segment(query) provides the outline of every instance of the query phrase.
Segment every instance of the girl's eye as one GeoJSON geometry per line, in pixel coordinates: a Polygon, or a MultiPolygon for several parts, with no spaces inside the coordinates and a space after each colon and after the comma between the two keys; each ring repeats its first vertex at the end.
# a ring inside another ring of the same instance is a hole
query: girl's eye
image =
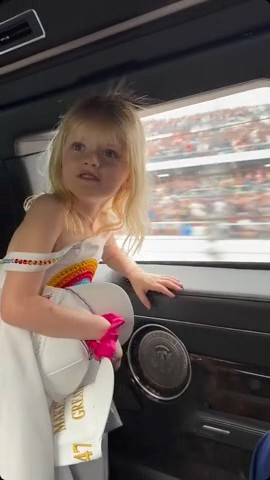
{"type": "Polygon", "coordinates": [[[108,149],[102,152],[102,154],[103,156],[114,159],[114,158],[118,158],[118,156],[117,152],[113,151],[115,150],[108,149]]]}
{"type": "Polygon", "coordinates": [[[85,147],[82,143],[78,142],[74,142],[71,147],[73,149],[71,150],[77,151],[79,152],[84,151],[85,147]]]}

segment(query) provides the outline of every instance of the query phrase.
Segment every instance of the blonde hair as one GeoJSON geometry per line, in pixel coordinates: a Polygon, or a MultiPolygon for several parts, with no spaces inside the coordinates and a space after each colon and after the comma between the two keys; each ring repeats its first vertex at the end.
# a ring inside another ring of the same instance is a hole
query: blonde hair
{"type": "MultiPolygon", "coordinates": [[[[123,145],[129,166],[129,175],[127,180],[120,188],[103,211],[106,220],[94,234],[113,231],[124,231],[126,236],[124,244],[128,246],[128,250],[138,251],[142,245],[147,224],[147,205],[145,155],[145,139],[143,127],[138,114],[139,105],[132,99],[118,93],[91,96],[78,102],[62,117],[55,135],[49,147],[49,165],[48,169],[49,179],[49,191],[63,201],[67,209],[67,228],[74,230],[78,228],[83,229],[83,223],[78,213],[73,210],[73,194],[66,189],[62,181],[62,162],[63,148],[68,136],[73,129],[84,123],[97,123],[102,138],[102,127],[107,131],[113,132],[117,139],[123,145]]],[[[28,208],[32,202],[28,199],[24,207],[28,208]]]]}

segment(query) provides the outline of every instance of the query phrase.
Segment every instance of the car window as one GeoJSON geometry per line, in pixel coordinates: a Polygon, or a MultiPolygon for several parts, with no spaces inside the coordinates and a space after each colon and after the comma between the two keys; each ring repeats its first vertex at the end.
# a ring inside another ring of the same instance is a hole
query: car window
{"type": "Polygon", "coordinates": [[[144,112],[142,119],[147,139],[147,167],[149,179],[149,228],[147,237],[138,259],[166,261],[202,261],[206,260],[246,262],[269,262],[270,258],[269,240],[270,236],[270,85],[247,85],[241,92],[227,91],[213,99],[198,98],[171,103],[144,112]]]}

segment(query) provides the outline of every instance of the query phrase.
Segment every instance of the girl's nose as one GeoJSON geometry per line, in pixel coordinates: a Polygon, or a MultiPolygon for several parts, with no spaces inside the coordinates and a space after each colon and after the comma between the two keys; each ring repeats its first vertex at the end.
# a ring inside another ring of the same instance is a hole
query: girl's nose
{"type": "Polygon", "coordinates": [[[86,157],[88,158],[85,158],[84,163],[86,165],[90,165],[94,167],[98,167],[99,165],[99,161],[98,156],[96,152],[93,152],[86,157]]]}

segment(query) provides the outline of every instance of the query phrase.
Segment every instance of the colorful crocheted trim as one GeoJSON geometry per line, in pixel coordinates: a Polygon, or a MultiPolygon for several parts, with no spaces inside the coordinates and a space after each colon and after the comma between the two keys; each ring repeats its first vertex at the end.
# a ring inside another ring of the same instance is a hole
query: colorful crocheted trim
{"type": "Polygon", "coordinates": [[[61,288],[65,288],[85,283],[90,283],[93,278],[98,266],[98,263],[96,259],[89,259],[70,266],[64,269],[56,274],[51,278],[47,284],[49,286],[61,288]]]}

